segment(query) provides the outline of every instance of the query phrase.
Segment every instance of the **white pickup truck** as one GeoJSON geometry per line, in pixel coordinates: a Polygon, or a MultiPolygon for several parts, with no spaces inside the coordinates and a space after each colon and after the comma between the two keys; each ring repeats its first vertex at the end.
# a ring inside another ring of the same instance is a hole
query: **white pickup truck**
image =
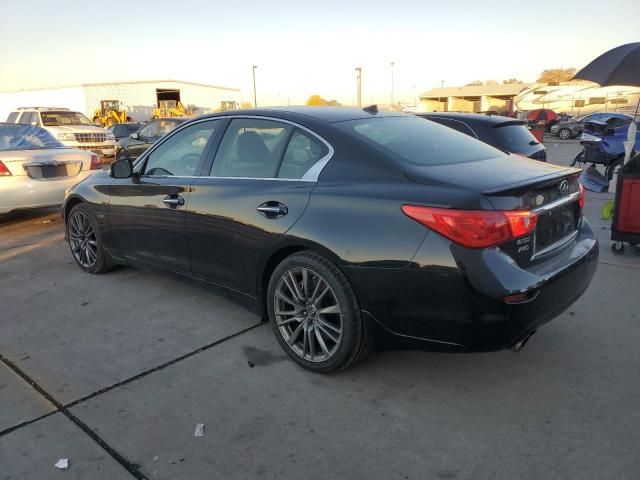
{"type": "Polygon", "coordinates": [[[66,146],[78,149],[90,151],[99,156],[102,164],[111,163],[115,158],[115,136],[106,129],[96,126],[83,114],[65,108],[45,107],[24,107],[17,109],[9,114],[6,122],[40,127],[48,131],[59,141],[66,146]]]}

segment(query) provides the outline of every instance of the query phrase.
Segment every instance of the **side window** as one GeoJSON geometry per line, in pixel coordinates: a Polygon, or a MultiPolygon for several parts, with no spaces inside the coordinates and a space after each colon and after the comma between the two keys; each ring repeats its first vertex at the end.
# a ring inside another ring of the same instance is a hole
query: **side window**
{"type": "Polygon", "coordinates": [[[304,175],[315,163],[328,154],[329,150],[325,144],[311,135],[301,130],[297,129],[292,136],[284,155],[278,174],[278,178],[295,179],[301,179],[304,175]]]}
{"type": "Polygon", "coordinates": [[[195,175],[200,159],[211,136],[219,124],[219,120],[213,120],[190,125],[164,141],[148,155],[143,175],[154,176],[191,176],[195,175]]]}
{"type": "Polygon", "coordinates": [[[32,120],[33,114],[30,112],[23,112],[21,117],[20,118],[19,123],[25,125],[30,125],[32,120]]]}
{"type": "Polygon", "coordinates": [[[141,129],[139,133],[139,139],[144,141],[145,140],[149,140],[155,138],[157,135],[159,122],[155,121],[151,122],[141,129]]]}
{"type": "Polygon", "coordinates": [[[222,140],[214,161],[211,176],[225,177],[272,178],[276,176],[276,171],[293,127],[289,125],[275,121],[259,119],[233,119],[229,125],[222,140]]]}
{"type": "Polygon", "coordinates": [[[7,118],[6,122],[9,123],[16,123],[16,121],[18,117],[19,112],[11,112],[7,118]]]}

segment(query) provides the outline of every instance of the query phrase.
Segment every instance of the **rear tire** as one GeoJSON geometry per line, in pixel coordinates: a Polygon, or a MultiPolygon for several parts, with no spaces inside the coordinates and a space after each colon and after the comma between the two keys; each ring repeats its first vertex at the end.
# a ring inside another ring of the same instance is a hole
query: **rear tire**
{"type": "Polygon", "coordinates": [[[87,273],[96,274],[107,272],[113,268],[111,261],[103,248],[101,236],[96,219],[88,207],[85,204],[81,203],[74,206],[69,213],[66,224],[68,242],[70,247],[71,253],[78,266],[87,273]]]}
{"type": "Polygon", "coordinates": [[[321,255],[308,251],[294,254],[283,260],[272,273],[267,290],[267,306],[269,319],[275,336],[283,349],[293,360],[303,367],[314,372],[325,373],[346,368],[367,356],[370,350],[370,339],[354,292],[347,278],[337,266],[321,255]]]}

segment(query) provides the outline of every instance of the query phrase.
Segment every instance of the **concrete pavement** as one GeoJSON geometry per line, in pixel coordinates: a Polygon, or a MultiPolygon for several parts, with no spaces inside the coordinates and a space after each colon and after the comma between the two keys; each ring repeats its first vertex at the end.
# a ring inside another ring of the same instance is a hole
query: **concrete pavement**
{"type": "MultiPolygon", "coordinates": [[[[15,216],[0,226],[0,462],[0,480],[74,478],[234,479],[261,478],[484,479],[524,478],[635,479],[640,471],[640,411],[637,407],[640,333],[640,256],[629,250],[621,257],[610,253],[607,222],[599,220],[599,209],[609,195],[588,193],[586,211],[602,243],[600,267],[589,290],[571,309],[540,330],[522,352],[461,355],[408,352],[377,353],[351,370],[328,376],[314,375],[295,366],[280,349],[267,325],[260,325],[257,317],[202,287],[172,276],[125,268],[100,276],[88,276],[76,268],[61,237],[60,218],[54,210],[15,216]],[[70,458],[70,470],[61,472],[53,466],[59,458],[70,458]],[[194,438],[195,423],[205,423],[204,437],[194,438]]],[[[575,154],[576,142],[547,141],[550,160],[566,164],[575,154]]]]}

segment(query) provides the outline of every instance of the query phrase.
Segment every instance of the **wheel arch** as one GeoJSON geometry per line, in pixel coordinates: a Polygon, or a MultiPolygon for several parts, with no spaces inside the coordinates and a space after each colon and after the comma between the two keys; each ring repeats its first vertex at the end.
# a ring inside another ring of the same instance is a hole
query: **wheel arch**
{"type": "Polygon", "coordinates": [[[326,248],[313,242],[300,240],[298,241],[292,241],[280,242],[272,247],[265,256],[259,267],[257,278],[257,284],[256,288],[258,305],[261,315],[267,316],[267,300],[266,293],[268,289],[268,284],[272,274],[275,269],[284,259],[293,254],[305,251],[311,252],[322,255],[334,263],[348,278],[347,274],[340,266],[338,256],[326,248]]]}
{"type": "Polygon", "coordinates": [[[65,203],[63,209],[63,217],[65,224],[66,225],[69,214],[72,208],[77,205],[81,203],[84,203],[84,201],[81,197],[75,196],[71,196],[65,203]]]}

